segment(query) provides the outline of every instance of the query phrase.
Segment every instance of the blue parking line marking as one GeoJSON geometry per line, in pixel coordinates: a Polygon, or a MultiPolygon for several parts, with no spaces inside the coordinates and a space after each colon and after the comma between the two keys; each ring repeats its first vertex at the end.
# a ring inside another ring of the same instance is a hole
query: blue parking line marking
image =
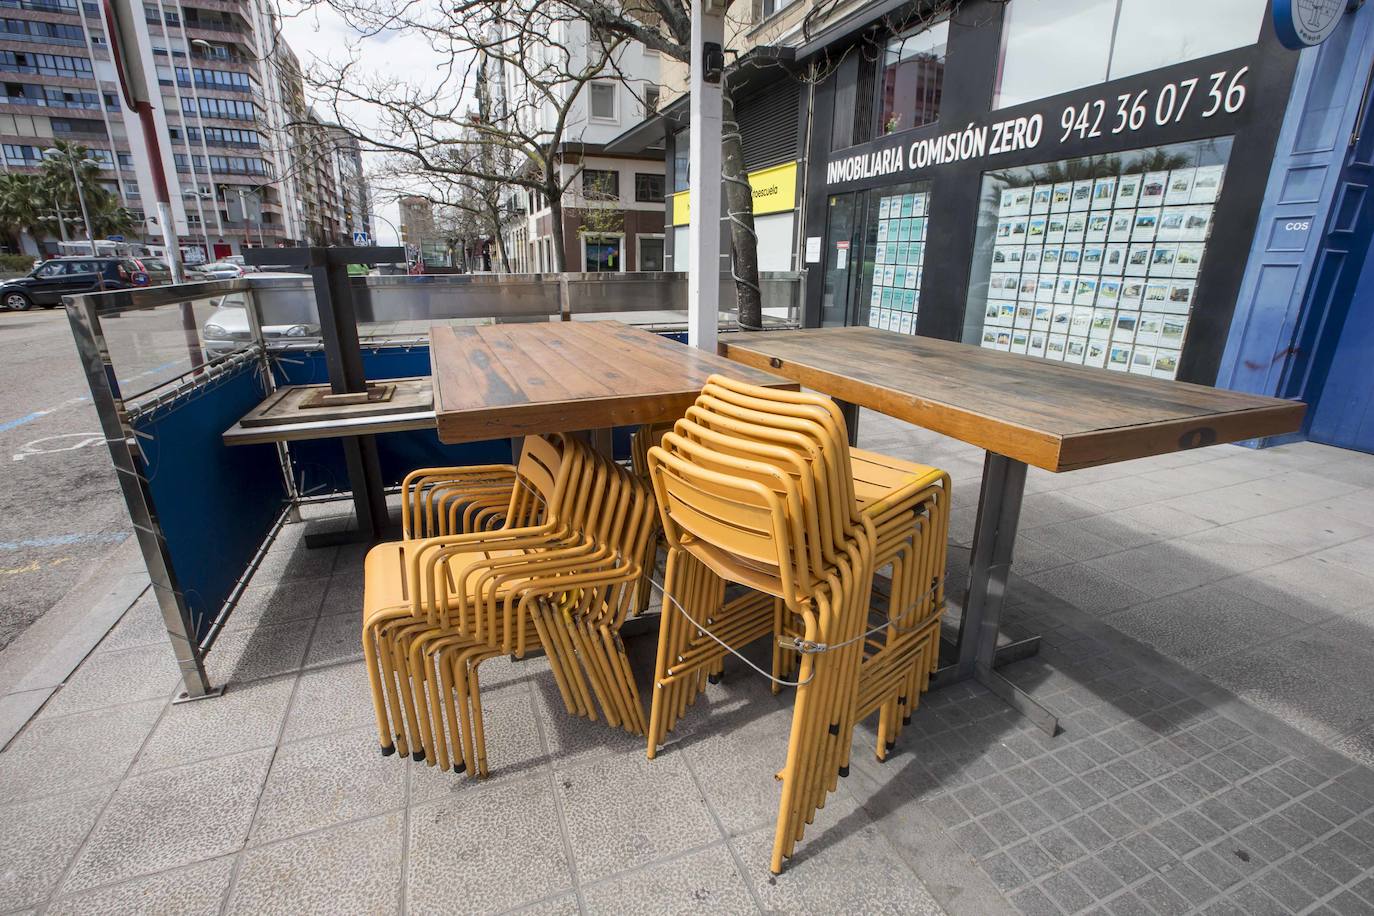
{"type": "Polygon", "coordinates": [[[26,424],[47,415],[48,411],[37,411],[11,421],[0,423],[0,433],[6,432],[10,430],[26,424]]]}

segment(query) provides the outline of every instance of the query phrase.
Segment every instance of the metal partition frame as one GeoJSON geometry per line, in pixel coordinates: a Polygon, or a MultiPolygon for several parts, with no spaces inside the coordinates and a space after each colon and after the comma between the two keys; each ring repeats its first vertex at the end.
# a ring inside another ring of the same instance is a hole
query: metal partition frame
{"type": "MultiPolygon", "coordinates": [[[[179,700],[188,700],[217,695],[223,688],[212,686],[204,666],[209,647],[262,556],[261,548],[211,625],[205,641],[197,640],[191,611],[177,581],[170,552],[150,490],[146,460],[133,422],[139,415],[191,389],[202,387],[248,362],[257,361],[267,385],[273,384],[250,283],[241,279],[63,297],[82,366],[129,514],[174,653],[184,688],[179,700]],[[102,316],[149,309],[170,304],[181,304],[193,369],[155,387],[155,396],[134,403],[126,399],[113,366],[102,325],[102,316]],[[247,297],[253,342],[245,348],[208,362],[203,360],[190,306],[191,301],[241,292],[247,297]]],[[[282,468],[289,488],[292,477],[282,468]]]]}

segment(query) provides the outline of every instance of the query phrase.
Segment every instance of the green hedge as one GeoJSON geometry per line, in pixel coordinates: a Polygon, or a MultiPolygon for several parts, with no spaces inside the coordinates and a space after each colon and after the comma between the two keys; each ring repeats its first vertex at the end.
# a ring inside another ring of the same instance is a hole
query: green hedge
{"type": "Polygon", "coordinates": [[[32,256],[16,254],[0,254],[0,270],[11,273],[15,272],[28,273],[33,269],[34,258],[32,256]]]}

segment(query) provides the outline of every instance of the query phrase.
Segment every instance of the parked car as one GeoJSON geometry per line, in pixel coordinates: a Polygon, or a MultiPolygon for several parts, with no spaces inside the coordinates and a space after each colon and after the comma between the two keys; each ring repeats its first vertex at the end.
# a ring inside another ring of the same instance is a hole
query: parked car
{"type": "Polygon", "coordinates": [[[196,275],[204,279],[234,279],[244,276],[245,272],[242,266],[231,261],[221,260],[200,265],[195,268],[196,275]]]}
{"type": "MultiPolygon", "coordinates": [[[[231,293],[211,302],[215,307],[201,330],[202,343],[207,359],[212,359],[243,347],[252,340],[252,336],[243,293],[231,293]]],[[[288,323],[263,325],[263,335],[270,348],[284,348],[296,343],[305,343],[320,335],[319,323],[306,323],[288,323]]],[[[286,312],[304,315],[314,315],[313,291],[306,287],[297,293],[293,291],[284,295],[291,298],[278,299],[286,312]]],[[[311,279],[308,274],[272,273],[272,277],[311,279]]]]}
{"type": "Polygon", "coordinates": [[[23,311],[35,307],[54,308],[61,304],[61,296],[146,286],[150,283],[149,274],[136,259],[125,257],[65,257],[46,260],[26,276],[9,280],[0,285],[0,303],[5,309],[23,311]]]}
{"type": "Polygon", "coordinates": [[[148,256],[141,256],[133,259],[149,277],[149,284],[154,286],[168,284],[172,282],[171,266],[164,259],[148,256]]]}

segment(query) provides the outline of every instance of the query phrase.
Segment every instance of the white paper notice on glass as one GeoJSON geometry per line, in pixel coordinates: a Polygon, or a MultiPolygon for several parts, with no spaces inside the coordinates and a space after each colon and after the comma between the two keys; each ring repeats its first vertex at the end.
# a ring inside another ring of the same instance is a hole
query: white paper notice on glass
{"type": "Polygon", "coordinates": [[[821,259],[822,237],[808,237],[806,243],[805,259],[807,263],[819,263],[821,259]]]}
{"type": "Polygon", "coordinates": [[[841,270],[847,269],[849,252],[849,240],[841,240],[836,242],[836,269],[841,270]]]}

